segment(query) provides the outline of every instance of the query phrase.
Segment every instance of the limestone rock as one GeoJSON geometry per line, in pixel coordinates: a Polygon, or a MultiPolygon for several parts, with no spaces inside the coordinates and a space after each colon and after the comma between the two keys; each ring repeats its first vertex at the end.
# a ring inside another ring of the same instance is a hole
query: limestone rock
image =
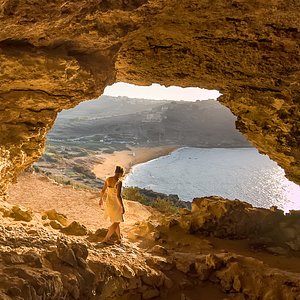
{"type": "Polygon", "coordinates": [[[77,258],[81,258],[85,260],[87,259],[88,255],[88,250],[86,245],[78,243],[74,243],[74,241],[71,245],[72,250],[74,251],[75,255],[77,258]]]}
{"type": "Polygon", "coordinates": [[[264,232],[272,230],[280,221],[284,219],[284,214],[280,211],[273,211],[261,208],[255,208],[248,203],[237,200],[229,200],[218,197],[205,197],[203,198],[195,198],[192,204],[191,231],[199,231],[207,234],[211,234],[217,237],[226,238],[236,238],[240,239],[248,237],[252,235],[262,234],[264,232]]]}
{"type": "MultiPolygon", "coordinates": [[[[66,226],[70,223],[69,222],[66,216],[60,213],[59,213],[54,209],[46,211],[45,211],[42,216],[43,219],[47,219],[59,222],[61,225],[66,226]]],[[[54,229],[59,229],[57,228],[56,228],[54,229]]]]}
{"type": "Polygon", "coordinates": [[[38,254],[32,251],[29,251],[23,255],[24,262],[28,265],[35,268],[42,268],[43,264],[42,259],[38,254]]]}
{"type": "Polygon", "coordinates": [[[100,228],[98,229],[94,232],[89,232],[88,235],[88,240],[92,242],[98,242],[102,241],[104,237],[105,237],[107,233],[107,229],[105,228],[100,228]]]}
{"type": "Polygon", "coordinates": [[[206,256],[206,265],[214,270],[218,270],[219,269],[223,266],[224,262],[221,258],[215,255],[211,254],[210,254],[206,256]]]}
{"type": "Polygon", "coordinates": [[[59,298],[64,294],[63,289],[63,285],[58,273],[48,268],[42,267],[42,259],[36,253],[28,253],[24,255],[17,255],[21,258],[17,262],[14,257],[14,253],[6,253],[0,252],[1,262],[1,269],[0,273],[1,279],[1,290],[0,295],[1,299],[5,299],[9,300],[16,299],[38,299],[43,293],[51,299],[59,298]],[[5,291],[5,296],[2,297],[2,292],[5,291]],[[10,263],[14,260],[14,264],[10,263]],[[5,254],[5,257],[1,256],[5,254]]]}
{"type": "Polygon", "coordinates": [[[291,240],[295,239],[298,233],[298,231],[294,228],[290,227],[286,227],[282,229],[282,231],[284,235],[287,239],[291,240]]]}
{"type": "Polygon", "coordinates": [[[181,215],[187,215],[191,214],[191,211],[185,208],[179,208],[178,211],[181,215]]]}
{"type": "Polygon", "coordinates": [[[164,285],[165,285],[167,289],[171,289],[173,287],[173,283],[171,279],[170,278],[166,276],[165,278],[164,285]]]}
{"type": "Polygon", "coordinates": [[[152,270],[151,271],[146,273],[146,274],[142,276],[142,281],[146,284],[150,286],[161,287],[164,283],[165,276],[160,271],[156,271],[152,270]]]}
{"type": "MultiPolygon", "coordinates": [[[[22,292],[20,288],[16,287],[10,287],[7,289],[7,293],[9,296],[16,297],[21,296],[22,292]]],[[[1,299],[5,299],[4,297],[1,299]]]]}
{"type": "Polygon", "coordinates": [[[300,251],[300,235],[299,235],[293,240],[291,240],[285,243],[294,251],[300,251]]]}
{"type": "Polygon", "coordinates": [[[180,271],[186,274],[186,273],[190,272],[191,268],[194,263],[194,258],[190,257],[191,256],[187,253],[177,253],[177,252],[173,255],[175,258],[175,260],[176,268],[180,271]]]}
{"type": "Polygon", "coordinates": [[[32,220],[33,216],[33,214],[31,210],[21,208],[18,206],[13,206],[11,209],[4,212],[4,217],[9,217],[13,218],[17,221],[24,221],[29,222],[32,220]]]}
{"type": "Polygon", "coordinates": [[[53,268],[64,274],[62,277],[63,286],[67,291],[74,299],[88,299],[91,297],[92,293],[95,283],[95,275],[88,265],[86,261],[88,254],[87,248],[85,245],[77,243],[68,243],[66,240],[58,239],[57,243],[57,247],[56,251],[52,252],[47,255],[47,259],[51,262],[53,268]]]}
{"type": "Polygon", "coordinates": [[[187,296],[183,293],[181,293],[180,298],[180,300],[191,300],[190,297],[187,296]]]}
{"type": "Polygon", "coordinates": [[[58,229],[59,230],[63,228],[63,226],[59,222],[55,220],[51,220],[49,224],[50,224],[50,226],[54,229],[58,229]]]}
{"type": "Polygon", "coordinates": [[[277,255],[287,255],[289,254],[289,250],[286,248],[285,248],[278,246],[274,246],[272,247],[267,247],[266,250],[271,253],[277,255]]]}
{"type": "Polygon", "coordinates": [[[71,224],[66,227],[61,229],[61,232],[68,235],[82,236],[87,234],[88,233],[87,228],[83,225],[82,225],[78,222],[77,221],[73,221],[71,224]]]}
{"type": "Polygon", "coordinates": [[[151,289],[144,291],[142,296],[144,300],[145,299],[146,300],[147,299],[151,299],[159,296],[160,293],[159,290],[155,289],[151,289]]]}
{"type": "Polygon", "coordinates": [[[60,241],[59,241],[57,245],[57,257],[62,261],[68,264],[73,267],[76,267],[77,265],[77,260],[75,254],[73,250],[67,243],[60,241]]]}
{"type": "MultiPolygon", "coordinates": [[[[48,299],[90,299],[94,298],[109,299],[150,299],[157,297],[168,297],[166,289],[171,289],[179,294],[184,293],[184,288],[189,290],[212,284],[223,289],[224,297],[240,299],[297,299],[300,291],[299,274],[269,267],[259,260],[226,252],[220,252],[215,248],[200,247],[195,243],[190,243],[188,247],[176,246],[177,239],[182,235],[182,245],[186,243],[187,239],[201,243],[205,240],[200,237],[188,234],[176,225],[170,227],[164,223],[160,224],[160,218],[156,219],[152,217],[151,222],[152,226],[146,226],[168,237],[161,246],[155,247],[155,243],[152,239],[142,241],[148,243],[147,248],[156,249],[165,255],[156,255],[125,239],[122,245],[115,245],[97,249],[84,237],[68,236],[43,227],[41,218],[35,218],[34,227],[24,222],[14,222],[10,224],[0,225],[0,276],[1,280],[0,291],[0,299],[6,300],[50,298],[48,299]],[[34,232],[28,235],[28,228],[34,228],[34,232]],[[31,251],[24,251],[30,247],[31,251]]],[[[278,222],[278,229],[293,228],[298,221],[286,215],[280,225],[278,222]]],[[[150,229],[147,234],[151,233],[150,229]]]]}
{"type": "Polygon", "coordinates": [[[290,210],[289,213],[290,216],[293,217],[299,218],[300,216],[300,210],[290,210]]]}
{"type": "Polygon", "coordinates": [[[5,263],[13,265],[17,264],[21,264],[24,263],[24,258],[21,256],[14,252],[10,253],[4,253],[3,252],[2,257],[5,263]]]}
{"type": "Polygon", "coordinates": [[[151,253],[159,255],[164,256],[168,255],[168,250],[162,246],[159,245],[155,245],[154,247],[150,249],[150,251],[151,253]]]}
{"type": "Polygon", "coordinates": [[[162,226],[154,223],[149,220],[145,221],[136,223],[134,227],[129,234],[129,236],[130,236],[134,239],[141,237],[142,237],[155,241],[159,240],[161,237],[160,227],[162,226]]]}
{"type": "Polygon", "coordinates": [[[121,267],[122,276],[124,276],[126,278],[130,279],[134,278],[136,274],[135,274],[134,270],[129,266],[126,265],[122,266],[121,267]]]}
{"type": "Polygon", "coordinates": [[[195,269],[200,280],[203,281],[207,280],[211,274],[212,272],[212,268],[203,263],[195,262],[195,269]]]}
{"type": "Polygon", "coordinates": [[[107,233],[107,229],[105,228],[99,228],[99,230],[98,228],[94,234],[95,236],[104,237],[105,237],[107,233]]]}

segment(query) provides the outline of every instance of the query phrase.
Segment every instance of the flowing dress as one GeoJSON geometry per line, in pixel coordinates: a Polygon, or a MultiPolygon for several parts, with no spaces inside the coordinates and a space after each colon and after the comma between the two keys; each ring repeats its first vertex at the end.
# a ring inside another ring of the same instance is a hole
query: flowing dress
{"type": "Polygon", "coordinates": [[[107,186],[106,191],[106,199],[104,205],[104,214],[107,218],[109,217],[111,222],[113,223],[118,222],[124,222],[123,212],[122,208],[118,203],[119,201],[117,197],[117,186],[119,182],[118,180],[117,183],[112,187],[107,186]]]}

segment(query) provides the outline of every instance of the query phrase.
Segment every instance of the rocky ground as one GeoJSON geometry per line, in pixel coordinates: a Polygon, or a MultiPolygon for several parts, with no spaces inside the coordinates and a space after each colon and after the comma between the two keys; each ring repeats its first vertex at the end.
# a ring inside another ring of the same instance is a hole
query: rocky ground
{"type": "Polygon", "coordinates": [[[17,300],[46,299],[178,299],[254,299],[295,300],[300,299],[299,220],[299,212],[292,212],[286,216],[275,208],[270,210],[253,208],[250,204],[239,201],[231,201],[216,197],[195,199],[191,211],[182,208],[177,215],[164,215],[138,203],[127,202],[127,221],[124,230],[124,243],[105,246],[97,244],[104,236],[107,223],[103,223],[97,207],[97,199],[91,200],[90,205],[86,205],[90,192],[72,190],[70,187],[63,187],[41,178],[35,178],[34,184],[43,186],[44,191],[51,190],[46,196],[46,202],[39,190],[29,195],[28,190],[33,188],[28,179],[28,184],[23,186],[23,194],[29,204],[31,199],[41,198],[40,207],[35,206],[38,201],[32,201],[31,210],[16,204],[22,197],[22,190],[9,197],[8,202],[0,202],[0,222],[1,226],[0,245],[0,298],[17,300]],[[74,198],[74,206],[63,206],[63,202],[69,203],[74,198]],[[62,198],[61,202],[53,201],[53,197],[62,198]],[[51,203],[56,203],[55,210],[51,209],[51,203]]]}

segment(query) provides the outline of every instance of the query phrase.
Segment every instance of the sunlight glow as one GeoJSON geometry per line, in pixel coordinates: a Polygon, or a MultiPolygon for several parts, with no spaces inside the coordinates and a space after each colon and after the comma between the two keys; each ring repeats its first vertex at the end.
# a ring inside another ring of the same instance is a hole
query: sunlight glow
{"type": "Polygon", "coordinates": [[[191,101],[212,99],[216,100],[221,94],[216,90],[209,90],[192,87],[184,88],[179,87],[175,86],[166,87],[158,84],[153,84],[150,86],[138,86],[131,84],[119,82],[109,86],[107,86],[104,91],[104,95],[111,96],[126,96],[130,98],[141,98],[159,100],[172,100],[181,101],[179,100],[187,101],[191,101]]]}

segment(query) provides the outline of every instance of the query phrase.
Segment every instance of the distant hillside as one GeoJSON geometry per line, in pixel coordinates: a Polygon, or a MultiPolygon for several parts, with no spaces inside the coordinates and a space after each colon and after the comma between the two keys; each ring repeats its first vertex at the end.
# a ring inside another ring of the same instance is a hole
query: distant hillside
{"type": "Polygon", "coordinates": [[[193,102],[158,101],[154,100],[134,99],[123,97],[114,97],[102,96],[100,100],[85,101],[73,109],[60,113],[54,128],[49,134],[49,144],[54,143],[74,145],[93,150],[108,147],[119,149],[127,145],[138,146],[151,146],[173,144],[183,146],[206,147],[249,147],[249,143],[239,131],[235,129],[235,118],[230,111],[215,100],[209,100],[193,102]]]}
{"type": "Polygon", "coordinates": [[[67,120],[81,120],[97,118],[109,117],[114,116],[125,115],[150,110],[155,107],[160,106],[168,101],[163,101],[139,99],[123,97],[113,97],[105,95],[93,100],[82,102],[74,108],[68,110],[64,110],[60,113],[55,126],[58,127],[62,124],[67,120]]]}

